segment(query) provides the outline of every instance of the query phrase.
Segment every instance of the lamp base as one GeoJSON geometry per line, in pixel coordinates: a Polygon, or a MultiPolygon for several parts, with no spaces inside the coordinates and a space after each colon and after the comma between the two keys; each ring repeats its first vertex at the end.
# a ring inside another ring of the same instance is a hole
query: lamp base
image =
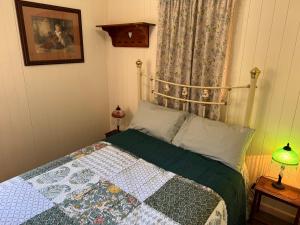
{"type": "Polygon", "coordinates": [[[275,188],[281,190],[285,189],[284,185],[282,183],[274,182],[273,181],[272,186],[275,188]]]}

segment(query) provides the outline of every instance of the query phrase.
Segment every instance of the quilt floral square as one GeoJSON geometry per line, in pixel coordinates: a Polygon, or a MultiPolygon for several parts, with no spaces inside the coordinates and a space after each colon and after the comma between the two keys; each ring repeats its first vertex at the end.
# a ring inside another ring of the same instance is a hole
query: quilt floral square
{"type": "Polygon", "coordinates": [[[81,224],[97,224],[110,225],[117,224],[138,206],[140,203],[136,198],[120,189],[120,188],[108,181],[99,181],[98,183],[74,195],[70,198],[65,200],[63,203],[59,204],[60,209],[62,210],[70,217],[77,220],[81,224]]]}
{"type": "Polygon", "coordinates": [[[97,183],[102,178],[95,171],[83,165],[77,160],[74,160],[61,166],[26,181],[29,183],[42,194],[51,201],[55,203],[61,203],[75,192],[78,191],[83,190],[92,185],[97,183]]]}

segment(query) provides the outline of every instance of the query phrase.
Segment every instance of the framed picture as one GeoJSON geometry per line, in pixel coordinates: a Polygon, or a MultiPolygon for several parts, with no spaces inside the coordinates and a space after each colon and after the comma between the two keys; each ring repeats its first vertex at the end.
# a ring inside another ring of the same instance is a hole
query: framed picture
{"type": "Polygon", "coordinates": [[[84,56],[82,32],[81,14],[81,10],[31,2],[18,0],[15,0],[19,28],[25,66],[38,65],[72,63],[80,63],[84,62],[84,56]]]}

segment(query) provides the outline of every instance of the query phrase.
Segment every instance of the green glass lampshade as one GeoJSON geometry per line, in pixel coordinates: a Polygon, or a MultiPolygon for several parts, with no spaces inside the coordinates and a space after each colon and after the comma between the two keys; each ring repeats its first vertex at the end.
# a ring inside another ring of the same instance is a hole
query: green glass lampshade
{"type": "Polygon", "coordinates": [[[299,158],[296,152],[292,150],[288,143],[287,146],[284,147],[276,150],[276,151],[273,152],[272,157],[273,160],[283,165],[292,166],[297,166],[299,163],[299,158]]]}

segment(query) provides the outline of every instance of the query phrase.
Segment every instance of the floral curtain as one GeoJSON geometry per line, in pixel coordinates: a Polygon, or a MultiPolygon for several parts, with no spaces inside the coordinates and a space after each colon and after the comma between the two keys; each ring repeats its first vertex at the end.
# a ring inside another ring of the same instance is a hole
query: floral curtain
{"type": "MultiPolygon", "coordinates": [[[[157,77],[164,80],[184,84],[207,86],[221,86],[224,78],[224,69],[225,67],[231,20],[234,4],[234,0],[160,0],[158,35],[157,70],[157,77]]],[[[220,95],[220,91],[209,91],[208,98],[200,89],[187,90],[190,99],[206,101],[219,101],[220,95]]],[[[220,115],[220,107],[216,106],[205,106],[205,116],[212,119],[218,119],[220,115]]],[[[182,97],[182,88],[170,85],[168,94],[175,97],[182,97]]],[[[194,104],[189,104],[189,111],[198,114],[202,114],[204,105],[194,104]]],[[[168,100],[168,107],[182,109],[182,102],[175,100],[168,100]]],[[[159,87],[159,92],[164,93],[166,86],[160,83],[159,87]]],[[[163,104],[163,98],[158,98],[159,103],[163,104]]]]}

